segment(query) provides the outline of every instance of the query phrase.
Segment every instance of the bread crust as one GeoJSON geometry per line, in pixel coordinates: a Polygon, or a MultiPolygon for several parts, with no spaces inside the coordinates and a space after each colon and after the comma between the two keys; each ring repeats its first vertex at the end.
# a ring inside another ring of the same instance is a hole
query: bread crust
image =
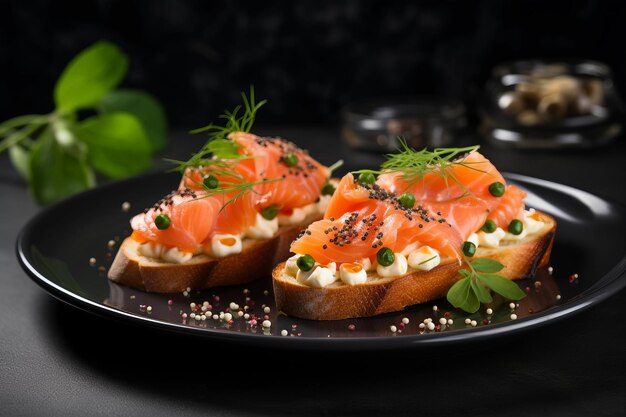
{"type": "Polygon", "coordinates": [[[166,293],[182,292],[188,288],[199,289],[228,285],[243,284],[271,274],[273,267],[288,257],[290,244],[307,225],[321,217],[317,214],[310,214],[302,223],[295,225],[281,226],[277,234],[269,239],[243,239],[243,249],[241,253],[219,258],[214,258],[203,254],[197,255],[187,262],[179,264],[166,262],[162,260],[139,255],[137,250],[139,243],[131,238],[126,238],[122,243],[107,275],[110,280],[120,284],[149,292],[166,293]]]}
{"type": "MultiPolygon", "coordinates": [[[[445,296],[449,288],[461,277],[457,272],[466,265],[450,261],[429,271],[413,271],[401,277],[381,278],[374,273],[368,273],[368,280],[363,284],[350,286],[338,281],[324,288],[314,288],[298,283],[295,278],[284,273],[285,263],[279,264],[273,271],[273,286],[277,309],[285,314],[301,318],[317,320],[334,320],[378,315],[383,313],[403,310],[407,306],[422,303],[445,296]]],[[[542,230],[517,242],[492,249],[479,247],[474,258],[487,257],[498,261],[506,267],[497,274],[509,279],[514,280],[533,276],[538,268],[548,264],[556,230],[556,221],[546,213],[539,213],[545,225],[542,230]]]]}

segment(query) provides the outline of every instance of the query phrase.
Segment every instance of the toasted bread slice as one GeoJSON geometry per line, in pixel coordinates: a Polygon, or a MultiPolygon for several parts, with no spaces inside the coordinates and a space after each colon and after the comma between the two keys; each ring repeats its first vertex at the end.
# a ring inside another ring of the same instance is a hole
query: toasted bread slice
{"type": "MultiPolygon", "coordinates": [[[[466,266],[450,260],[428,271],[409,270],[408,274],[398,277],[381,278],[377,276],[375,271],[368,273],[368,278],[365,283],[353,286],[347,285],[339,280],[323,288],[314,288],[301,284],[292,276],[285,273],[285,262],[280,264],[273,270],[273,288],[278,310],[288,315],[312,320],[333,320],[372,316],[384,313],[403,310],[407,306],[422,303],[445,296],[450,287],[461,278],[458,271],[466,266]]],[[[548,264],[557,224],[552,216],[540,212],[541,220],[545,223],[542,230],[515,242],[508,242],[495,249],[479,247],[474,258],[490,258],[496,260],[506,266],[497,274],[512,280],[533,276],[538,268],[548,264]]]]}
{"type": "Polygon", "coordinates": [[[246,283],[271,274],[272,269],[275,265],[288,257],[290,244],[307,225],[321,217],[319,214],[310,214],[302,223],[295,225],[281,226],[276,234],[270,239],[243,239],[243,249],[241,253],[218,258],[202,254],[193,256],[188,262],[178,264],[140,255],[137,250],[140,243],[128,237],[122,243],[108,273],[109,279],[120,284],[150,292],[167,293],[181,292],[188,288],[195,289],[202,289],[219,286],[246,283]]]}

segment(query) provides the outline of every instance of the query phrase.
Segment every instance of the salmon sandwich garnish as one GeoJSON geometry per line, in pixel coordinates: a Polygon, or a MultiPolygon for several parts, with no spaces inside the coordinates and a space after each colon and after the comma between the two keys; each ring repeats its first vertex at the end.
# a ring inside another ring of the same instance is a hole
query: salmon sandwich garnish
{"type": "Polygon", "coordinates": [[[286,259],[288,244],[302,228],[321,217],[335,188],[330,179],[333,167],[324,166],[295,144],[281,138],[263,137],[250,133],[257,111],[266,101],[256,103],[252,90],[249,97],[243,95],[244,106],[224,115],[226,126],[209,125],[193,133],[209,132],[209,138],[200,151],[186,161],[174,161],[182,177],[178,188],[141,213],[131,219],[132,233],[120,250],[109,273],[110,279],[132,286],[159,292],[177,291],[188,287],[196,289],[231,283],[227,278],[211,279],[212,269],[228,267],[232,276],[240,273],[237,267],[228,265],[239,263],[236,258],[263,249],[263,259],[244,276],[233,277],[232,283],[244,282],[269,274],[272,266],[258,267],[264,263],[286,259]],[[158,283],[150,279],[149,274],[159,274],[158,283]],[[163,275],[168,268],[169,279],[163,275]],[[172,269],[172,263],[180,267],[172,269]]]}

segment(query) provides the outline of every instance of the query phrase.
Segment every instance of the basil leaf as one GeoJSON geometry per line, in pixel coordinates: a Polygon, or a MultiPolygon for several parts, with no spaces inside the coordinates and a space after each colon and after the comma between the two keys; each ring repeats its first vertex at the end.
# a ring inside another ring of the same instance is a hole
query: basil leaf
{"type": "Polygon", "coordinates": [[[474,269],[478,271],[483,272],[491,273],[498,272],[504,268],[504,265],[494,260],[487,258],[479,258],[471,261],[470,263],[474,269]]]}
{"type": "Polygon", "coordinates": [[[105,41],[100,41],[80,52],[68,65],[64,70],[56,84],[54,92],[54,98],[57,108],[63,112],[66,112],[95,105],[104,95],[116,87],[126,75],[128,67],[128,58],[117,46],[105,41]]]}
{"type": "Polygon", "coordinates": [[[485,287],[483,283],[477,280],[471,280],[471,287],[473,291],[476,295],[479,302],[482,303],[489,303],[493,301],[493,299],[489,291],[485,287]]]}
{"type": "Polygon", "coordinates": [[[9,154],[12,164],[16,170],[25,181],[28,181],[30,174],[29,158],[30,158],[28,151],[18,144],[9,148],[9,154]]]}
{"type": "Polygon", "coordinates": [[[81,191],[94,185],[95,181],[93,173],[86,163],[85,150],[76,144],[63,146],[58,142],[52,133],[51,129],[47,128],[35,143],[31,149],[30,159],[29,163],[30,167],[31,190],[35,198],[39,203],[46,204],[53,202],[71,194],[81,191]]]}
{"type": "Polygon", "coordinates": [[[495,292],[510,300],[519,300],[525,297],[526,293],[520,289],[518,285],[512,281],[498,275],[488,274],[479,274],[477,278],[495,292]]]}
{"type": "Polygon", "coordinates": [[[117,112],[98,116],[94,116],[79,123],[75,128],[75,133],[78,139],[88,145],[88,157],[94,168],[100,172],[112,178],[119,178],[139,173],[151,166],[151,147],[144,130],[137,118],[128,113],[117,112]]]}
{"type": "Polygon", "coordinates": [[[102,98],[100,102],[100,110],[106,114],[119,111],[130,113],[137,117],[143,127],[150,142],[153,152],[160,151],[165,147],[167,140],[167,125],[166,116],[163,108],[159,102],[151,95],[142,91],[130,89],[120,89],[109,93],[102,98]]]}

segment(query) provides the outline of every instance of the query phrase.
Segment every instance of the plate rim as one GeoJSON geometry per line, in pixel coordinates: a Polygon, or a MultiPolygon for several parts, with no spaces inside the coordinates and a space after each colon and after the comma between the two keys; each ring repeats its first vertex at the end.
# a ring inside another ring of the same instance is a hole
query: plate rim
{"type": "MultiPolygon", "coordinates": [[[[303,336],[293,337],[281,337],[252,333],[229,332],[218,329],[208,329],[163,321],[129,312],[96,302],[80,295],[53,282],[39,272],[29,260],[24,243],[34,227],[51,212],[79,199],[83,199],[115,187],[123,187],[126,183],[168,174],[161,172],[152,172],[118,181],[113,181],[77,194],[42,209],[23,226],[18,235],[15,244],[16,255],[21,267],[32,280],[55,298],[78,309],[109,319],[117,320],[138,326],[224,342],[243,343],[278,349],[318,349],[344,351],[358,351],[412,349],[420,347],[444,346],[461,343],[471,343],[504,337],[557,322],[592,307],[623,290],[626,285],[626,254],[590,288],[582,292],[573,300],[557,305],[538,313],[512,321],[494,324],[488,326],[464,329],[460,331],[396,336],[363,336],[328,338],[303,336]]],[[[617,208],[622,218],[626,218],[626,206],[620,203],[568,185],[521,174],[502,172],[504,177],[511,180],[557,190],[566,190],[599,199],[617,208]]]]}

